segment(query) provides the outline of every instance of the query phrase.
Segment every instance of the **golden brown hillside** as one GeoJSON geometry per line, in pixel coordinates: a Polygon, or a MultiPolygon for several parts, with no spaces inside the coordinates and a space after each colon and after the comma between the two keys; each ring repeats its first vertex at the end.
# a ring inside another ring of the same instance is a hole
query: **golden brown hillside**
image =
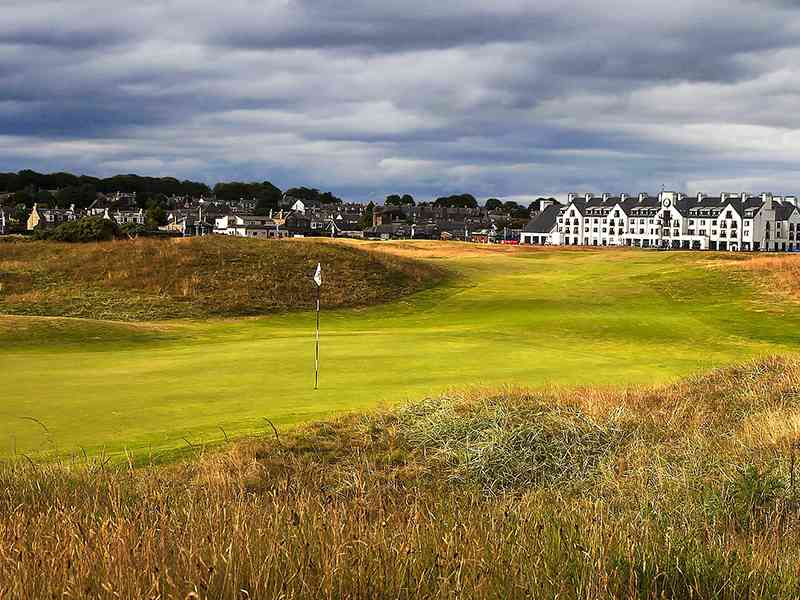
{"type": "Polygon", "coordinates": [[[151,320],[212,316],[240,316],[312,308],[316,292],[311,277],[318,261],[322,263],[327,284],[323,287],[322,300],[326,307],[362,306],[391,300],[431,285],[441,278],[441,272],[428,264],[408,258],[368,250],[353,244],[338,244],[323,240],[282,240],[266,241],[216,236],[167,240],[140,239],[91,244],[68,244],[39,241],[0,242],[0,313],[23,315],[47,315],[119,320],[151,320]]]}

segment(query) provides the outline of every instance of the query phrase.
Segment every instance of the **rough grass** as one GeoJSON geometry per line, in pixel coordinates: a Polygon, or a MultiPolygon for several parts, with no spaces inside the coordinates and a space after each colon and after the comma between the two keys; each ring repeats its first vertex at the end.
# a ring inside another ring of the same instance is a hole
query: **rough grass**
{"type": "Polygon", "coordinates": [[[0,242],[0,314],[62,316],[131,321],[214,316],[242,316],[311,308],[315,301],[315,289],[311,277],[318,261],[322,263],[325,277],[337,284],[323,287],[322,300],[326,307],[362,306],[384,302],[429,286],[441,278],[442,272],[421,261],[319,240],[252,240],[219,236],[166,240],[140,239],[81,245],[49,242],[12,241],[0,242]]]}
{"type": "Polygon", "coordinates": [[[195,461],[162,467],[112,468],[102,459],[59,465],[37,465],[20,456],[0,472],[0,597],[27,598],[57,597],[226,598],[477,598],[794,598],[800,590],[800,514],[792,458],[800,394],[800,362],[773,358],[714,371],[664,387],[616,390],[592,388],[533,391],[512,388],[436,398],[390,410],[317,423],[275,436],[268,427],[266,435],[202,454],[195,461]]]}
{"type": "Polygon", "coordinates": [[[800,302],[800,256],[780,254],[782,255],[758,256],[750,260],[732,263],[732,265],[756,275],[760,281],[762,289],[774,297],[788,297],[800,302]]]}

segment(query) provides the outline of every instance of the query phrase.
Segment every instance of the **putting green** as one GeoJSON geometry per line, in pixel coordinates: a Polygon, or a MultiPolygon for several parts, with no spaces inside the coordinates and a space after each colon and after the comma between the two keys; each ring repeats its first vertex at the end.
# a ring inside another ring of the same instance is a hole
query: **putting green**
{"type": "Polygon", "coordinates": [[[634,251],[496,248],[418,242],[383,246],[440,263],[454,272],[448,283],[389,304],[365,309],[322,312],[320,390],[313,390],[314,313],[300,313],[252,319],[131,325],[64,319],[0,317],[0,454],[49,452],[128,453],[141,458],[224,437],[266,430],[265,416],[279,427],[337,412],[411,399],[463,386],[621,384],[662,382],[698,370],[759,355],[794,352],[800,340],[800,316],[792,305],[768,302],[744,273],[719,254],[634,251]]]}

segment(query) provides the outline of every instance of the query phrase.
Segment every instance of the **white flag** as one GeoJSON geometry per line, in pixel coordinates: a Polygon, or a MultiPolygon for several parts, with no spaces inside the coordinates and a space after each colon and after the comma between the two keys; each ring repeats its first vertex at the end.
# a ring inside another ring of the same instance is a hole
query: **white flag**
{"type": "Polygon", "coordinates": [[[318,286],[321,287],[322,283],[322,278],[321,263],[318,263],[313,279],[318,286]]]}

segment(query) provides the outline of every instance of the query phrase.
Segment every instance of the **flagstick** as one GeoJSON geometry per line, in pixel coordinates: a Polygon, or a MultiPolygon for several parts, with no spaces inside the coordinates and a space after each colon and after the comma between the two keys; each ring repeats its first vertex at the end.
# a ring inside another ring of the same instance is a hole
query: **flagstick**
{"type": "Polygon", "coordinates": [[[316,336],[315,359],[315,384],[314,389],[318,390],[319,361],[319,351],[320,329],[320,304],[321,286],[318,284],[317,289],[316,318],[316,336]]]}

